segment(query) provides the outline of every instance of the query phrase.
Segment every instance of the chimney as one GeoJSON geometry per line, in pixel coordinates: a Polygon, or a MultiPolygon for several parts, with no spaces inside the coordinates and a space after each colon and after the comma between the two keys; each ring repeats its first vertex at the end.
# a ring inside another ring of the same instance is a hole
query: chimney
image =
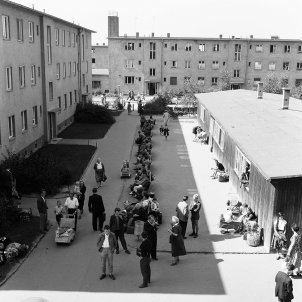
{"type": "Polygon", "coordinates": [[[105,46],[105,43],[104,43],[101,45],[105,46]]]}
{"type": "Polygon", "coordinates": [[[253,35],[250,35],[250,39],[253,39],[253,35]]]}
{"type": "Polygon", "coordinates": [[[262,99],[263,97],[263,89],[264,83],[262,82],[258,82],[257,95],[258,99],[262,99]]]}
{"type": "Polygon", "coordinates": [[[221,34],[220,33],[219,38],[222,39],[223,35],[221,34]]]}
{"type": "Polygon", "coordinates": [[[283,92],[283,100],[282,109],[288,109],[289,107],[290,90],[290,88],[282,88],[283,92]]]}
{"type": "Polygon", "coordinates": [[[119,20],[118,13],[114,11],[110,11],[108,17],[108,37],[118,37],[119,35],[119,20]]]}
{"type": "Polygon", "coordinates": [[[234,37],[236,36],[232,36],[232,39],[236,38],[234,37]]]}
{"type": "Polygon", "coordinates": [[[170,33],[167,33],[167,37],[170,38],[170,33]]]}
{"type": "Polygon", "coordinates": [[[136,32],[136,38],[139,38],[139,32],[136,32]]]}
{"type": "Polygon", "coordinates": [[[99,46],[99,43],[96,43],[97,46],[99,46]]]}
{"type": "Polygon", "coordinates": [[[152,37],[154,37],[154,33],[152,31],[151,36],[152,37]]]}

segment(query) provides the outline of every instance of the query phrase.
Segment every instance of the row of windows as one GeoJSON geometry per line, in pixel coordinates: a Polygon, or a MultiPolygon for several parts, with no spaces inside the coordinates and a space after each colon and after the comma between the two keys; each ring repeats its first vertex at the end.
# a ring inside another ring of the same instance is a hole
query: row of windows
{"type": "MultiPolygon", "coordinates": [[[[287,71],[288,71],[293,68],[290,67],[290,62],[283,62],[282,65],[282,70],[287,71]]],[[[262,62],[258,61],[256,62],[254,62],[254,66],[255,70],[262,70],[262,62]]],[[[268,65],[268,70],[273,71],[277,70],[276,69],[276,63],[274,62],[270,62],[268,65]]],[[[297,62],[296,65],[296,70],[302,70],[302,62],[297,62]]],[[[249,62],[249,67],[251,66],[251,62],[249,62]]]]}
{"type": "MultiPolygon", "coordinates": [[[[63,63],[62,64],[62,73],[61,70],[61,63],[57,63],[56,66],[56,78],[58,81],[61,77],[62,74],[62,78],[66,78],[67,68],[67,66],[65,62],[63,63]]],[[[77,62],[68,62],[68,77],[71,77],[72,73],[75,77],[76,76],[77,70],[77,62]]]]}
{"type": "Polygon", "coordinates": [[[64,48],[66,45],[66,37],[67,35],[68,47],[75,47],[75,45],[77,41],[76,33],[71,33],[70,31],[60,30],[59,28],[55,28],[55,43],[58,47],[60,44],[60,35],[61,37],[61,44],[64,48]]]}
{"type": "Polygon", "coordinates": [[[62,107],[62,100],[61,96],[58,96],[57,101],[58,99],[58,103],[59,113],[61,112],[62,108],[65,110],[67,109],[68,105],[68,97],[69,99],[69,106],[71,107],[73,103],[73,99],[74,99],[74,103],[78,102],[77,101],[77,90],[74,90],[74,96],[72,91],[69,92],[69,94],[64,94],[63,99],[64,103],[64,107],[62,107]]]}
{"type": "MultiPolygon", "coordinates": [[[[5,83],[6,91],[12,91],[13,89],[13,69],[10,65],[10,67],[5,67],[5,83]]],[[[36,65],[30,65],[29,76],[30,80],[30,84],[33,86],[36,85],[37,77],[37,71],[38,73],[38,77],[40,77],[40,67],[36,68],[36,65]]],[[[19,84],[19,88],[24,88],[26,85],[26,70],[25,65],[18,67],[19,84]]]]}

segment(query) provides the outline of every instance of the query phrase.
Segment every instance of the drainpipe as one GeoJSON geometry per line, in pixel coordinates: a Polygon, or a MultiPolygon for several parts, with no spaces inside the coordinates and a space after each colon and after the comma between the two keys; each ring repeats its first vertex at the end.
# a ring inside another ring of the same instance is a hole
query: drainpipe
{"type": "Polygon", "coordinates": [[[83,31],[82,27],[81,29],[80,27],[78,30],[78,63],[78,67],[76,71],[78,72],[78,92],[79,102],[82,102],[82,83],[81,78],[82,80],[81,73],[81,42],[82,44],[81,34],[83,31]]]}

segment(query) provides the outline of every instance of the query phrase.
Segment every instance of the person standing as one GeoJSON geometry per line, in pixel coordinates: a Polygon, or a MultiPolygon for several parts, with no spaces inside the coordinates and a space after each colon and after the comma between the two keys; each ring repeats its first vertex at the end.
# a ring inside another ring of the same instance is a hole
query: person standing
{"type": "Polygon", "coordinates": [[[80,193],[81,193],[78,199],[79,203],[80,216],[79,219],[83,213],[84,204],[85,198],[86,187],[83,180],[82,179],[79,183],[79,185],[80,193]]]}
{"type": "Polygon", "coordinates": [[[151,281],[151,276],[150,259],[151,249],[152,244],[148,238],[148,236],[147,232],[143,231],[141,235],[143,240],[143,241],[137,251],[137,255],[142,258],[140,260],[140,265],[141,273],[143,278],[143,282],[139,287],[139,288],[143,288],[148,287],[148,283],[152,282],[151,281]]]}
{"type": "Polygon", "coordinates": [[[170,117],[169,112],[168,114],[167,110],[165,110],[163,116],[164,122],[164,126],[168,127],[167,126],[167,124],[170,117]]]}
{"type": "Polygon", "coordinates": [[[98,239],[97,244],[98,249],[101,254],[102,269],[102,273],[100,277],[100,281],[106,277],[106,265],[108,261],[108,265],[109,277],[113,280],[115,280],[115,276],[113,274],[113,254],[115,249],[116,243],[116,238],[114,234],[110,230],[110,229],[109,225],[105,225],[104,230],[100,235],[98,239]]]}
{"type": "Polygon", "coordinates": [[[198,221],[200,217],[199,213],[201,206],[201,205],[198,194],[194,194],[192,200],[191,205],[190,203],[189,209],[191,213],[192,232],[189,236],[193,236],[193,238],[197,238],[198,236],[199,227],[198,225],[198,221]]]}
{"type": "Polygon", "coordinates": [[[282,250],[287,248],[287,244],[286,231],[287,221],[285,220],[283,212],[279,212],[277,217],[275,219],[273,225],[273,231],[274,229],[273,235],[272,242],[271,246],[276,250],[277,254],[277,260],[284,258],[282,251],[282,250]]]}
{"type": "Polygon", "coordinates": [[[169,129],[166,125],[165,128],[163,130],[163,134],[166,140],[167,140],[167,138],[169,135],[169,129]]]}
{"type": "Polygon", "coordinates": [[[74,228],[75,232],[77,228],[77,221],[78,217],[77,212],[79,205],[78,199],[75,197],[73,192],[71,192],[70,191],[69,196],[66,200],[64,205],[66,209],[67,214],[72,215],[74,215],[75,220],[75,224],[74,228]]]}
{"type": "Polygon", "coordinates": [[[103,224],[105,220],[105,210],[103,202],[102,196],[97,194],[97,188],[93,188],[92,192],[94,194],[89,197],[88,206],[89,212],[92,213],[92,221],[93,231],[97,231],[98,228],[102,233],[103,229],[103,224]],[[99,226],[99,228],[96,227],[99,226]]]}
{"type": "Polygon", "coordinates": [[[131,109],[132,107],[130,101],[128,101],[127,107],[128,115],[130,115],[132,110],[131,109]]]}
{"type": "Polygon", "coordinates": [[[147,234],[148,235],[148,239],[151,243],[151,258],[154,260],[158,260],[156,252],[157,248],[157,233],[158,225],[155,220],[154,216],[152,214],[148,216],[148,220],[144,223],[144,230],[147,234]]]}
{"type": "Polygon", "coordinates": [[[46,195],[46,191],[45,189],[41,189],[41,194],[39,198],[37,200],[37,207],[39,212],[40,218],[40,232],[44,232],[47,231],[47,221],[48,217],[47,212],[48,207],[46,201],[45,197],[46,195]]]}
{"type": "Polygon", "coordinates": [[[105,173],[105,169],[104,165],[101,160],[99,157],[94,165],[95,175],[96,182],[98,186],[98,188],[101,187],[101,184],[104,179],[105,173]]]}
{"type": "Polygon", "coordinates": [[[276,282],[275,289],[275,296],[278,297],[278,302],[290,302],[293,298],[294,300],[293,292],[293,288],[292,281],[289,275],[292,271],[293,267],[289,262],[284,262],[282,266],[282,270],[278,272],[275,277],[275,284],[276,282]]]}
{"type": "Polygon", "coordinates": [[[186,255],[186,251],[182,235],[182,231],[181,227],[179,223],[179,219],[175,216],[172,216],[171,225],[171,229],[167,229],[170,234],[170,236],[169,241],[171,245],[172,257],[172,261],[171,266],[172,266],[176,265],[179,261],[179,256],[186,255]]]}
{"type": "Polygon", "coordinates": [[[130,254],[130,252],[127,248],[127,245],[124,236],[124,224],[125,222],[122,215],[119,213],[121,212],[120,208],[115,208],[114,213],[110,218],[110,224],[109,222],[110,230],[115,234],[116,238],[116,254],[119,254],[119,248],[118,239],[119,239],[126,254],[130,254]]]}
{"type": "Polygon", "coordinates": [[[186,233],[187,224],[188,220],[189,212],[188,203],[187,205],[188,196],[184,196],[182,201],[179,202],[176,208],[176,216],[178,217],[180,226],[181,226],[182,230],[182,235],[183,239],[186,239],[185,235],[186,233]]]}

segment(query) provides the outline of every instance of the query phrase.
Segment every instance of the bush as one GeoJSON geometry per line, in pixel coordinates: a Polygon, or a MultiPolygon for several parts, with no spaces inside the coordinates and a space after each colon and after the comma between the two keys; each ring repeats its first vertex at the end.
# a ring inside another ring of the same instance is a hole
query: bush
{"type": "Polygon", "coordinates": [[[96,105],[89,102],[90,103],[81,103],[77,104],[76,111],[74,117],[76,122],[83,123],[88,123],[107,124],[111,124],[115,123],[115,119],[112,115],[110,111],[106,108],[102,106],[96,105]]]}
{"type": "Polygon", "coordinates": [[[123,104],[119,102],[118,105],[118,110],[123,110],[124,109],[123,104]]]}
{"type": "Polygon", "coordinates": [[[150,102],[146,103],[144,107],[143,108],[143,114],[147,115],[151,115],[162,114],[166,109],[167,104],[168,106],[169,100],[167,97],[168,96],[160,95],[155,99],[150,102]]]}

